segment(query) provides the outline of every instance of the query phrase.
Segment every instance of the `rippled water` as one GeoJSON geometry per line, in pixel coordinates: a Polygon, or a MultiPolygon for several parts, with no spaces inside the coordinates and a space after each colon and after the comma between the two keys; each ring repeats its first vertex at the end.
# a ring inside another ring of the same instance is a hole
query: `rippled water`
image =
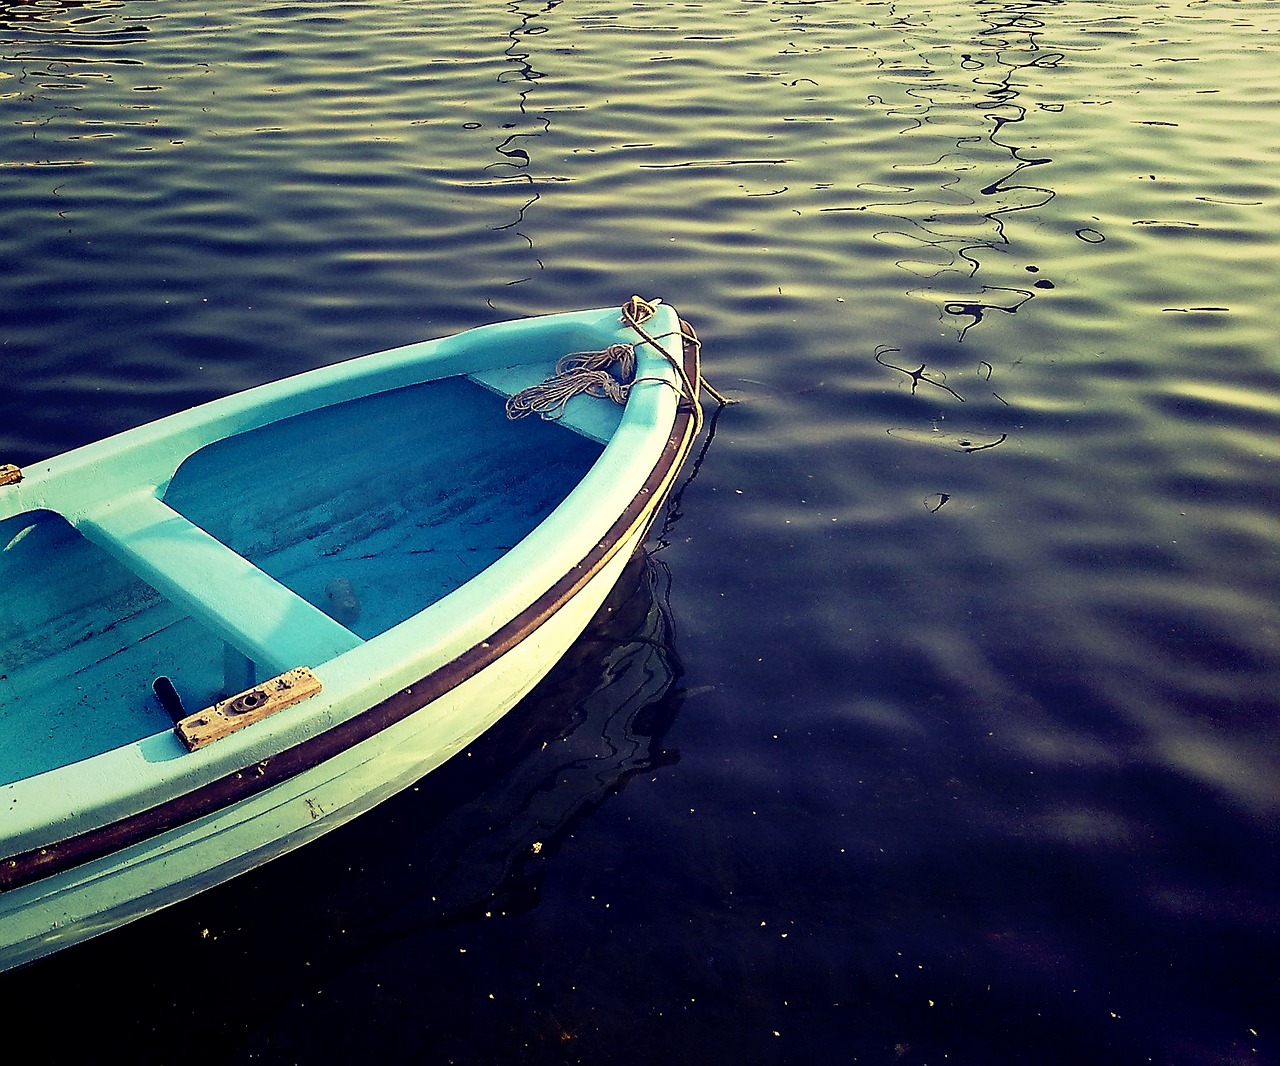
{"type": "MultiPolygon", "coordinates": [[[[429,811],[411,796],[273,867],[130,929],[2,979],[3,999],[77,1062],[96,1044],[142,1061],[701,1062],[1278,1063],[1280,732],[1280,315],[1280,9],[1268,1],[741,0],[183,5],[89,0],[0,5],[0,459],[28,462],[208,398],[320,364],[500,318],[661,295],[700,329],[708,379],[731,399],[658,557],[667,574],[679,667],[617,669],[599,640],[585,651],[615,704],[562,725],[569,684],[524,707],[531,731],[473,781],[436,788],[429,811]],[[534,760],[554,738],[579,756],[546,767],[534,760]],[[527,864],[531,823],[548,846],[527,864]],[[638,701],[657,725],[617,714],[638,701]]],[[[652,648],[643,596],[636,648],[652,648]]]]}

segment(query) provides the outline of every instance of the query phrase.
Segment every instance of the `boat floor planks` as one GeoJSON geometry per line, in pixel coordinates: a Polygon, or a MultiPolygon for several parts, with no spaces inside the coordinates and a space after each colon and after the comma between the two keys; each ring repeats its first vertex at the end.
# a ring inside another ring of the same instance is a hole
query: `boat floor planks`
{"type": "MultiPolygon", "coordinates": [[[[183,462],[163,496],[165,504],[362,639],[375,636],[458,588],[511,548],[559,504],[603,450],[567,428],[538,420],[506,421],[502,398],[463,378],[408,387],[297,415],[207,446],[183,462]],[[295,477],[317,451],[325,453],[328,476],[321,484],[295,477]],[[491,425],[481,445],[465,431],[478,417],[491,425]]],[[[0,782],[62,766],[172,726],[150,690],[150,678],[169,675],[190,710],[227,696],[224,642],[53,513],[33,524],[22,516],[0,523],[0,549],[23,553],[23,564],[49,575],[39,600],[12,595],[0,609],[0,782]]]]}
{"type": "Polygon", "coordinates": [[[166,672],[195,702],[215,696],[223,680],[223,642],[53,513],[36,513],[0,521],[0,549],[13,565],[49,576],[37,595],[11,586],[0,599],[0,784],[70,764],[169,728],[172,722],[150,692],[149,679],[166,672]]]}
{"type": "Polygon", "coordinates": [[[285,420],[206,446],[183,463],[163,497],[167,504],[359,636],[367,640],[434,602],[483,570],[539,524],[573,489],[603,449],[563,426],[534,419],[507,421],[502,398],[466,379],[428,383],[361,398],[285,420]],[[300,481],[292,472],[313,464],[316,450],[324,452],[327,475],[323,482],[300,481]],[[336,582],[354,596],[341,603],[331,594],[336,582]],[[230,478],[238,488],[230,500],[223,486],[230,478]],[[478,421],[487,427],[483,439],[473,432],[478,421]]]}

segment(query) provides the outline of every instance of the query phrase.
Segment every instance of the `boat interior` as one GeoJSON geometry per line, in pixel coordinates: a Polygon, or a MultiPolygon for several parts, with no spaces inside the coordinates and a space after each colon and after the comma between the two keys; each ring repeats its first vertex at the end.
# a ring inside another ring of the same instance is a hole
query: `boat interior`
{"type": "Polygon", "coordinates": [[[507,421],[503,396],[466,377],[449,377],[336,403],[217,440],[187,456],[168,483],[119,498],[70,521],[51,510],[30,510],[0,522],[0,785],[63,766],[170,728],[173,718],[152,689],[155,678],[168,678],[188,714],[299,664],[313,666],[360,645],[461,587],[534,529],[571,491],[603,451],[602,443],[560,424],[533,419],[507,421]]]}

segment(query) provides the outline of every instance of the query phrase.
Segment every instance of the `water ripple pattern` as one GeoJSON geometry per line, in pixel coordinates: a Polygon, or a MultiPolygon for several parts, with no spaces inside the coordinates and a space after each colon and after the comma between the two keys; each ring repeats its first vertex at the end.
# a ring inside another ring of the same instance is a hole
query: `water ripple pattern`
{"type": "MultiPolygon", "coordinates": [[[[359,916],[367,884],[318,899],[315,940],[272,954],[241,928],[240,904],[215,899],[49,969],[49,988],[93,981],[95,959],[145,958],[176,931],[192,988],[263,966],[285,991],[248,1028],[219,1030],[220,1047],[314,1059],[339,1047],[422,1061],[1064,1062],[1279,1063],[1272,973],[1280,942],[1280,285],[1280,11],[1271,0],[479,0],[168,4],[153,0],[35,0],[0,7],[0,462],[29,462],[208,398],[353,355],[510,316],[662,296],[699,327],[710,382],[733,398],[663,540],[685,687],[663,757],[538,852],[546,879],[522,912],[372,933],[359,916]]],[[[300,865],[255,880],[263,915],[291,912],[300,865]]],[[[390,845],[365,858],[371,883],[410,887],[413,866],[390,845]]],[[[349,840],[307,861],[346,869],[349,840]]],[[[490,818],[483,792],[465,825],[490,818]]]]}

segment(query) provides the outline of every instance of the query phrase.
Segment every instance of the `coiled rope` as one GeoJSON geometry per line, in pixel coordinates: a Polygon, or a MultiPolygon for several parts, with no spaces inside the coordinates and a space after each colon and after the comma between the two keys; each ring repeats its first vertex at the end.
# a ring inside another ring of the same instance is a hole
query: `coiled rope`
{"type": "MultiPolygon", "coordinates": [[[[582,394],[609,399],[621,405],[625,404],[633,385],[645,381],[666,381],[662,378],[635,378],[636,362],[635,345],[618,343],[600,351],[573,353],[557,361],[554,374],[545,381],[516,393],[506,401],[507,418],[513,420],[535,413],[545,420],[554,421],[562,417],[568,403],[574,397],[582,394]]],[[[622,318],[641,337],[641,343],[649,343],[664,357],[676,374],[679,393],[693,411],[697,430],[701,428],[702,416],[697,387],[689,379],[680,360],[675,357],[642,324],[653,316],[662,300],[647,301],[634,295],[622,308],[622,318]]],[[[679,319],[679,336],[682,344],[689,343],[700,349],[701,344],[691,325],[679,319]]],[[[729,402],[700,377],[699,384],[722,406],[729,402]]]]}
{"type": "Polygon", "coordinates": [[[553,375],[544,382],[529,387],[509,397],[506,403],[507,419],[514,420],[536,413],[545,420],[554,421],[562,417],[570,399],[581,394],[610,399],[621,405],[625,405],[634,378],[636,363],[634,347],[628,344],[614,344],[601,351],[573,353],[559,358],[553,375]]]}

